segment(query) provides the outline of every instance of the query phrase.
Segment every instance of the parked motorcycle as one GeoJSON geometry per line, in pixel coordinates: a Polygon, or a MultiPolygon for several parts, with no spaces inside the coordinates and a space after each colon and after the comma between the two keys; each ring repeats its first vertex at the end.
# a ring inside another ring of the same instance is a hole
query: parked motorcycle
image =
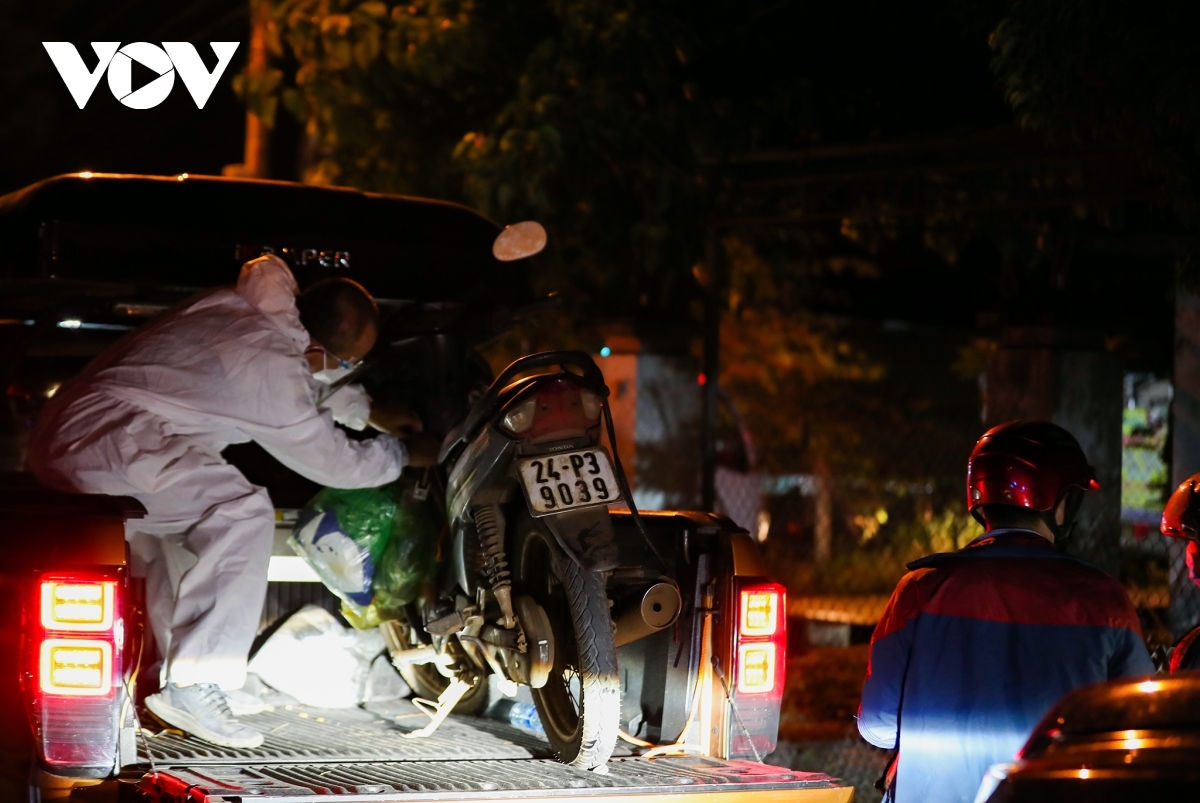
{"type": "MultiPolygon", "coordinates": [[[[440,462],[445,471],[445,485],[434,492],[444,500],[450,543],[438,597],[422,606],[420,622],[388,623],[388,631],[409,626],[397,642],[432,647],[436,656],[433,666],[451,678],[440,696],[432,728],[466,695],[485,683],[493,673],[511,693],[517,684],[529,686],[548,739],[562,762],[592,768],[604,765],[611,754],[619,727],[620,693],[606,579],[616,565],[616,551],[607,505],[621,501],[622,487],[601,437],[607,387],[599,370],[585,353],[552,352],[520,358],[503,370],[444,444],[440,462]]],[[[394,652],[393,660],[407,678],[405,665],[428,655],[394,652]]]]}
{"type": "Polygon", "coordinates": [[[650,610],[650,621],[639,613],[633,638],[670,625],[682,607],[675,583],[647,567],[619,567],[609,505],[633,503],[618,456],[604,375],[589,355],[579,351],[538,352],[515,360],[493,378],[476,350],[481,334],[479,320],[458,308],[427,305],[404,311],[404,332],[390,334],[384,354],[395,385],[419,389],[408,401],[420,413],[427,430],[444,436],[438,467],[406,470],[404,482],[409,504],[428,504],[443,516],[436,575],[421,596],[380,625],[394,665],[428,710],[430,722],[410,736],[431,735],[451,711],[478,713],[488,704],[489,677],[506,696],[528,686],[547,738],[559,761],[601,771],[613,752],[620,726],[621,696],[612,605],[650,610]]]}

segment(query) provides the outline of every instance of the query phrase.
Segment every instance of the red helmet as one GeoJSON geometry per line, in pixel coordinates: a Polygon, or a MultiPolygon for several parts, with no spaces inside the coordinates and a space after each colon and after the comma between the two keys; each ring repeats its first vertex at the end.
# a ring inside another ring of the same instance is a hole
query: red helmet
{"type": "Polygon", "coordinates": [[[1166,504],[1161,518],[1160,529],[1163,535],[1173,537],[1181,537],[1195,541],[1200,539],[1200,473],[1196,473],[1186,479],[1173,491],[1166,504]]]}
{"type": "Polygon", "coordinates": [[[972,449],[967,468],[967,508],[978,518],[976,507],[989,504],[1013,505],[1039,511],[1048,511],[1054,508],[1065,493],[1072,487],[1085,491],[1100,489],[1094,473],[1076,439],[1063,428],[1045,421],[1015,420],[993,427],[983,434],[972,449]]]}

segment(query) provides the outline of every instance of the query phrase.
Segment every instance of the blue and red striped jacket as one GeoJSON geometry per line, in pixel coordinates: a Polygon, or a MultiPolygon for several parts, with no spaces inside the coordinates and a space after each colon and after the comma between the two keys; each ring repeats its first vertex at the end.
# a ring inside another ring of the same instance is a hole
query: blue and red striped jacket
{"type": "MultiPolygon", "coordinates": [[[[1171,651],[1167,670],[1171,673],[1184,670],[1200,669],[1200,625],[1196,625],[1175,643],[1171,651]]],[[[1189,576],[1193,583],[1200,587],[1200,571],[1199,560],[1200,546],[1194,541],[1188,541],[1186,552],[1186,564],[1189,576]]]]}
{"type": "Polygon", "coordinates": [[[1175,643],[1172,649],[1168,664],[1168,671],[1172,673],[1188,670],[1200,669],[1200,626],[1195,626],[1175,643]]]}
{"type": "Polygon", "coordinates": [[[894,591],[872,637],[858,720],[859,733],[871,744],[886,749],[899,747],[894,798],[897,803],[971,803],[989,766],[1012,760],[1042,716],[1066,692],[1081,685],[1121,677],[1154,674],[1155,668],[1145,644],[1135,608],[1119,582],[1096,567],[1058,551],[1050,542],[1030,530],[992,530],[956,552],[931,555],[912,563],[894,591]]]}

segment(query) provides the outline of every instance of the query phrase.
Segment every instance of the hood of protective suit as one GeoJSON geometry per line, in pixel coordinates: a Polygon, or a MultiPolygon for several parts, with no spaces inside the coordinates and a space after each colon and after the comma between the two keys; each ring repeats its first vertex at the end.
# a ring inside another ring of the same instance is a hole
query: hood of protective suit
{"type": "Polygon", "coordinates": [[[302,349],[306,348],[310,341],[310,336],[301,324],[296,304],[298,285],[294,276],[285,262],[275,255],[264,255],[244,264],[240,272],[235,292],[259,310],[277,327],[302,349]]]}
{"type": "MultiPolygon", "coordinates": [[[[311,338],[300,321],[295,299],[298,292],[298,285],[290,269],[283,260],[273,255],[265,255],[243,264],[235,291],[260,311],[278,328],[303,350],[309,345],[311,338]]],[[[370,398],[360,386],[345,385],[320,403],[320,407],[330,411],[336,421],[356,430],[363,430],[368,423],[370,411],[370,398]]],[[[313,376],[306,374],[308,380],[320,394],[313,376]]]]}

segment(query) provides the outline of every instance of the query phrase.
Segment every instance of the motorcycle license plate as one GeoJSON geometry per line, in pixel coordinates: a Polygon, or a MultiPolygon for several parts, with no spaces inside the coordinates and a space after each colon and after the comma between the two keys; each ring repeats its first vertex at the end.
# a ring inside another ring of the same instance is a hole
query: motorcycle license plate
{"type": "Polygon", "coordinates": [[[605,505],[620,500],[620,493],[607,452],[599,447],[522,459],[518,464],[519,472],[533,515],[542,515],[596,505],[605,505]]]}

